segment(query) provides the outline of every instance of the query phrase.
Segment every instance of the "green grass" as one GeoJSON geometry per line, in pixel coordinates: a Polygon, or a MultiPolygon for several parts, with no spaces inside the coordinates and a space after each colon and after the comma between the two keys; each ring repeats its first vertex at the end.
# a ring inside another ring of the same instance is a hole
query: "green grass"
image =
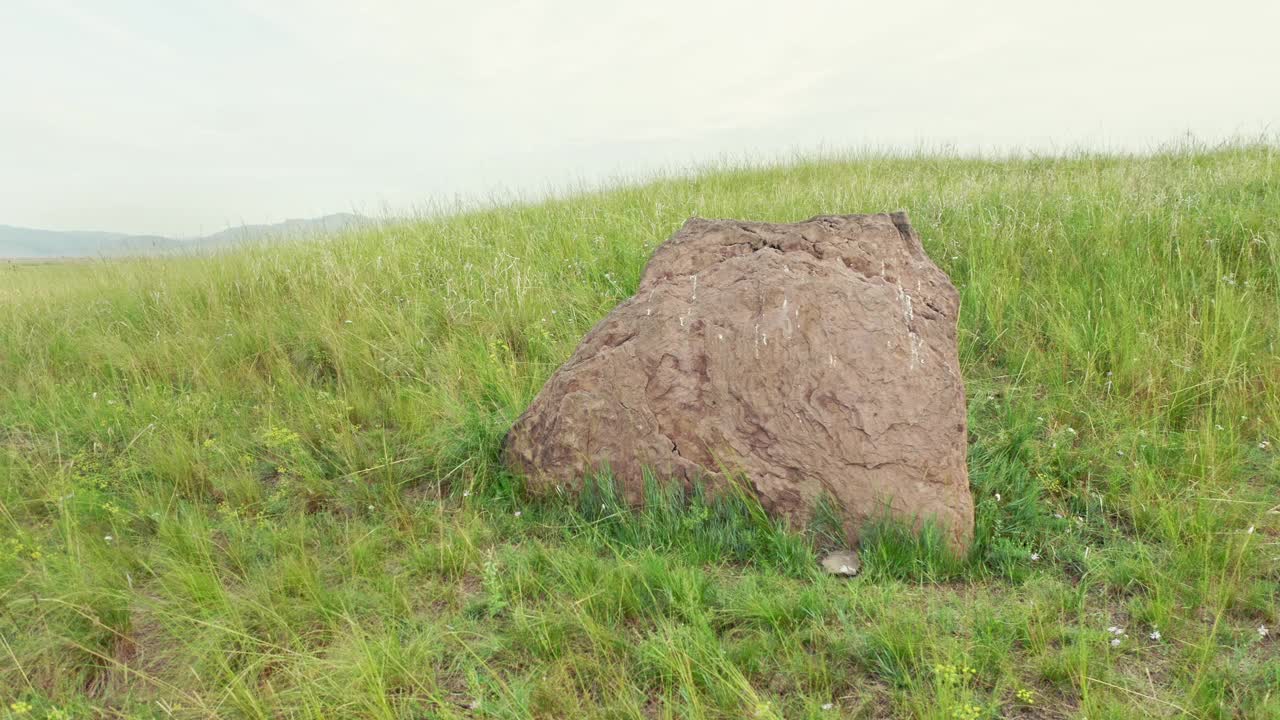
{"type": "Polygon", "coordinates": [[[364,231],[332,242],[253,249],[213,257],[0,267],[0,717],[593,718],[597,717],[1280,718],[1280,150],[1264,144],[1131,157],[984,160],[949,157],[859,157],[707,174],[364,231]],[[890,524],[864,530],[864,575],[849,582],[818,574],[814,554],[824,535],[781,528],[742,497],[681,497],[654,487],[644,509],[622,508],[602,481],[581,498],[530,499],[497,462],[501,436],[586,331],[634,288],[649,253],[690,215],[793,221],[822,213],[871,212],[907,208],[929,251],[961,290],[960,352],[969,391],[971,479],[977,505],[976,546],[967,558],[948,555],[934,533],[915,537],[890,524]]]}

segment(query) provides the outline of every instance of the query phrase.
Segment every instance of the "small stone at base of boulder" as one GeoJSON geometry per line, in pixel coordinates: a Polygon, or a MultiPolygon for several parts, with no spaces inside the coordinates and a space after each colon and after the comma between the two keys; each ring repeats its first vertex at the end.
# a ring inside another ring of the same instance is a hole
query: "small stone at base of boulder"
{"type": "Polygon", "coordinates": [[[857,554],[851,551],[839,551],[827,554],[822,560],[821,564],[824,570],[831,574],[845,576],[856,576],[860,570],[860,560],[857,554]]]}

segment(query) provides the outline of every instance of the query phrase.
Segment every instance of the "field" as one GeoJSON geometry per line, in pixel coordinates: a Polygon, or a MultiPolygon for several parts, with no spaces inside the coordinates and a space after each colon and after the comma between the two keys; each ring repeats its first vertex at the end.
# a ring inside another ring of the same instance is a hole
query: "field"
{"type": "Polygon", "coordinates": [[[458,718],[1280,718],[1280,149],[1265,144],[1123,156],[994,159],[858,156],[707,173],[358,231],[329,242],[262,247],[203,257],[0,266],[0,717],[458,718]],[[633,289],[649,253],[690,215],[792,221],[824,213],[908,210],[929,252],[961,290],[960,349],[969,396],[971,481],[977,504],[977,544],[959,559],[890,525],[866,529],[862,576],[849,581],[819,574],[812,535],[773,523],[748,502],[667,496],[630,510],[598,491],[585,498],[531,499],[497,461],[502,435],[584,333],[633,289]]]}

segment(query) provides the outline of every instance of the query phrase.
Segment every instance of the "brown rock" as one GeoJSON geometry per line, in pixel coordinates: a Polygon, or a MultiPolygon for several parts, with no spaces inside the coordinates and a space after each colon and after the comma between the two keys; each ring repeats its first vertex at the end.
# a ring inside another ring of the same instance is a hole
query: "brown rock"
{"type": "Polygon", "coordinates": [[[691,483],[700,477],[712,490],[726,483],[725,471],[745,477],[767,511],[802,522],[810,518],[817,501],[825,495],[845,514],[847,534],[854,539],[860,524],[886,512],[917,524],[931,517],[945,527],[954,548],[965,548],[973,533],[973,507],[966,470],[966,405],[957,354],[958,293],[944,273],[930,261],[904,213],[818,217],[795,225],[692,219],[654,252],[636,292],[595,326],[513,427],[505,442],[505,462],[526,476],[531,490],[580,487],[583,478],[607,466],[632,502],[641,500],[645,467],[660,480],[691,483]]]}

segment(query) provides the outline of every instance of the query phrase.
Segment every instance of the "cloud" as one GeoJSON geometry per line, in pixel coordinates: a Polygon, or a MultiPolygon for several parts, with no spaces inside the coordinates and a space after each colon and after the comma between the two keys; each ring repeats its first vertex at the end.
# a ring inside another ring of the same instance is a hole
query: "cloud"
{"type": "Polygon", "coordinates": [[[953,144],[968,148],[1063,147],[1084,142],[1136,148],[1190,130],[1211,138],[1280,121],[1280,95],[1265,92],[1280,71],[1269,35],[1280,22],[1280,6],[1263,0],[1222,0],[1211,7],[1125,0],[1050,5],[1022,2],[844,2],[808,0],[769,4],[689,0],[618,4],[574,0],[453,3],[400,0],[248,0],[166,3],[155,1],[21,0],[0,32],[0,68],[7,108],[0,118],[0,223],[189,234],[239,221],[262,222],[345,209],[403,208],[440,196],[479,194],[498,186],[519,190],[736,154],[774,154],[808,146],[953,144]]]}

